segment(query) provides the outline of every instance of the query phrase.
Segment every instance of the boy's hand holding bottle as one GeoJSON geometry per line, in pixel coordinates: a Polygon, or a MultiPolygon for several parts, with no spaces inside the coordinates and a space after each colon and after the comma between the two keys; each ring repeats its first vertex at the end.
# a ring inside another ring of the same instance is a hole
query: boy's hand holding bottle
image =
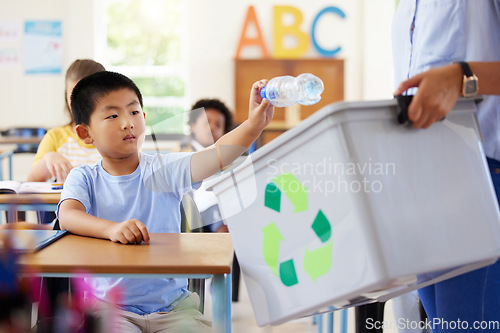
{"type": "Polygon", "coordinates": [[[252,127],[260,132],[266,127],[267,127],[272,119],[274,111],[274,107],[268,100],[261,97],[260,91],[263,87],[267,85],[268,80],[261,80],[254,83],[251,90],[250,100],[249,107],[249,116],[248,118],[251,123],[252,127]]]}
{"type": "Polygon", "coordinates": [[[267,84],[268,80],[260,80],[253,84],[250,92],[249,113],[248,119],[239,126],[223,136],[213,145],[193,154],[191,161],[191,179],[193,183],[205,179],[222,170],[242,154],[258,137],[267,125],[271,122],[274,112],[274,108],[268,100],[261,97],[260,90],[267,84]]]}

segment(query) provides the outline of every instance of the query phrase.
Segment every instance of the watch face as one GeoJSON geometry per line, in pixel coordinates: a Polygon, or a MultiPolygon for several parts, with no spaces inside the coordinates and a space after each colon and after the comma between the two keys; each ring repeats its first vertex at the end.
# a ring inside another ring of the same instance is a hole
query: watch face
{"type": "Polygon", "coordinates": [[[474,78],[470,78],[464,82],[463,89],[463,94],[465,97],[469,97],[474,96],[477,94],[478,88],[477,80],[473,79],[474,78]]]}

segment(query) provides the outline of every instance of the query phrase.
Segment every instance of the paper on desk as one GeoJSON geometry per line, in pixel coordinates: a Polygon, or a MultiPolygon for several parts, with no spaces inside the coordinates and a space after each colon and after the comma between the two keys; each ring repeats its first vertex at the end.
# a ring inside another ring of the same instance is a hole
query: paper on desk
{"type": "Polygon", "coordinates": [[[18,193],[61,193],[62,189],[60,185],[55,183],[49,182],[29,182],[7,181],[0,181],[0,194],[9,194],[9,193],[13,194],[18,193]],[[52,188],[57,187],[57,190],[52,188]]]}

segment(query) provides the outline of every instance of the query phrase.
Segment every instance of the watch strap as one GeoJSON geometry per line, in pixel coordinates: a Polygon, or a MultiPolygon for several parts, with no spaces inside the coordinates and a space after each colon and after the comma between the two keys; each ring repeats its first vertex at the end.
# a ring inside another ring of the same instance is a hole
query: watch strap
{"type": "Polygon", "coordinates": [[[470,67],[467,62],[462,61],[456,62],[454,62],[460,65],[462,69],[463,74],[467,77],[472,77],[473,75],[472,71],[471,71],[470,67]]]}

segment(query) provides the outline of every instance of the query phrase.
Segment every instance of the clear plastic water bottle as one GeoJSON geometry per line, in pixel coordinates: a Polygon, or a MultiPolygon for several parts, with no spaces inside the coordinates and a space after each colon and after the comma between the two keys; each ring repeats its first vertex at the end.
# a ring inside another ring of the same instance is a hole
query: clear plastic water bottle
{"type": "Polygon", "coordinates": [[[324,85],[321,79],[309,73],[304,73],[296,77],[288,76],[283,76],[272,78],[265,87],[261,89],[260,93],[262,98],[267,98],[275,107],[284,107],[293,105],[297,103],[304,105],[311,105],[317,103],[321,98],[321,94],[324,89],[324,85]]]}

